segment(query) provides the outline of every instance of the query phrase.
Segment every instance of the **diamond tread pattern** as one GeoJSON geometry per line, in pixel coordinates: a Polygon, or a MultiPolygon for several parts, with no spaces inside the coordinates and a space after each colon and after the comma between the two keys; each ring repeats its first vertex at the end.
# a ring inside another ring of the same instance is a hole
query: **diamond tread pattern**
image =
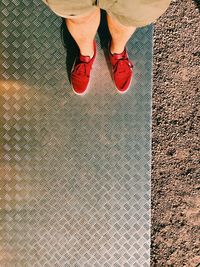
{"type": "Polygon", "coordinates": [[[98,46],[97,57],[91,75],[92,76],[89,91],[85,96],[76,96],[72,90],[66,74],[66,52],[61,40],[60,32],[61,20],[39,0],[30,1],[26,0],[1,1],[1,70],[1,111],[0,138],[1,142],[0,219],[0,267],[7,267],[133,267],[150,266],[150,198],[151,142],[152,42],[153,25],[138,29],[127,45],[130,57],[134,63],[134,77],[131,89],[124,95],[119,94],[114,87],[109,70],[109,66],[98,37],[96,37],[98,46]]]}

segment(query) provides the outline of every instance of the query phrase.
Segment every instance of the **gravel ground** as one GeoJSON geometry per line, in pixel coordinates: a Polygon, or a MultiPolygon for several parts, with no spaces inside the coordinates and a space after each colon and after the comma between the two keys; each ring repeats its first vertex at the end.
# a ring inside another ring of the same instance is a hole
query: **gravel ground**
{"type": "Polygon", "coordinates": [[[154,37],[153,102],[152,155],[152,225],[151,266],[179,266],[195,267],[200,266],[200,181],[199,164],[200,156],[199,147],[200,111],[199,107],[200,97],[199,93],[200,81],[200,1],[186,0],[172,0],[168,9],[163,16],[159,18],[155,24],[154,37]]]}

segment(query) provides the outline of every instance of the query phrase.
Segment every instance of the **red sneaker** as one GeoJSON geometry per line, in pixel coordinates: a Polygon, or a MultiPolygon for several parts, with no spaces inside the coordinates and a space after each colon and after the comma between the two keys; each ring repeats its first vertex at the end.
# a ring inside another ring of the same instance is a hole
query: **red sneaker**
{"type": "Polygon", "coordinates": [[[112,67],[112,71],[114,83],[115,83],[116,87],[120,93],[125,93],[129,88],[132,80],[133,74],[133,63],[129,60],[128,55],[126,48],[125,48],[123,52],[119,54],[111,54],[110,49],[110,42],[108,46],[109,53],[109,57],[112,67]]]}
{"type": "Polygon", "coordinates": [[[96,56],[96,43],[94,40],[94,55],[91,59],[90,56],[84,56],[80,54],[79,55],[76,59],[74,65],[73,69],[72,67],[71,78],[71,82],[74,92],[79,95],[83,95],[85,94],[88,87],[89,82],[90,78],[90,74],[92,67],[94,61],[96,56]]]}

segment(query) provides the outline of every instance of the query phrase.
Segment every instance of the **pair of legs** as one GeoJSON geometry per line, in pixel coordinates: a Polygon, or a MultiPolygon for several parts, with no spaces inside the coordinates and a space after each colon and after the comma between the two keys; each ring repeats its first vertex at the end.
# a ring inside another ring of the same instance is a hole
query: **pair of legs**
{"type": "MultiPolygon", "coordinates": [[[[94,52],[93,49],[93,41],[100,23],[100,8],[97,7],[96,10],[91,12],[90,14],[80,18],[69,19],[69,18],[65,19],[67,27],[72,36],[76,42],[79,48],[82,55],[92,57],[94,52]]],[[[111,53],[120,53],[123,51],[126,44],[129,39],[135,31],[137,27],[127,27],[121,24],[113,18],[107,13],[107,20],[109,29],[112,39],[111,45],[110,49],[111,53]]]]}

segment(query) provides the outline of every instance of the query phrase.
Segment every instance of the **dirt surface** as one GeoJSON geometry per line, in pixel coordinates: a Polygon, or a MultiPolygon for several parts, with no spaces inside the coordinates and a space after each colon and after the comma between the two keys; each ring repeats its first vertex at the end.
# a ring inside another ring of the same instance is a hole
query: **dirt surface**
{"type": "Polygon", "coordinates": [[[176,0],[171,2],[170,6],[164,15],[155,22],[154,39],[153,106],[152,153],[152,229],[151,266],[180,266],[195,267],[200,266],[200,161],[199,143],[200,99],[199,91],[200,83],[200,1],[186,0],[188,1],[176,0]]]}

